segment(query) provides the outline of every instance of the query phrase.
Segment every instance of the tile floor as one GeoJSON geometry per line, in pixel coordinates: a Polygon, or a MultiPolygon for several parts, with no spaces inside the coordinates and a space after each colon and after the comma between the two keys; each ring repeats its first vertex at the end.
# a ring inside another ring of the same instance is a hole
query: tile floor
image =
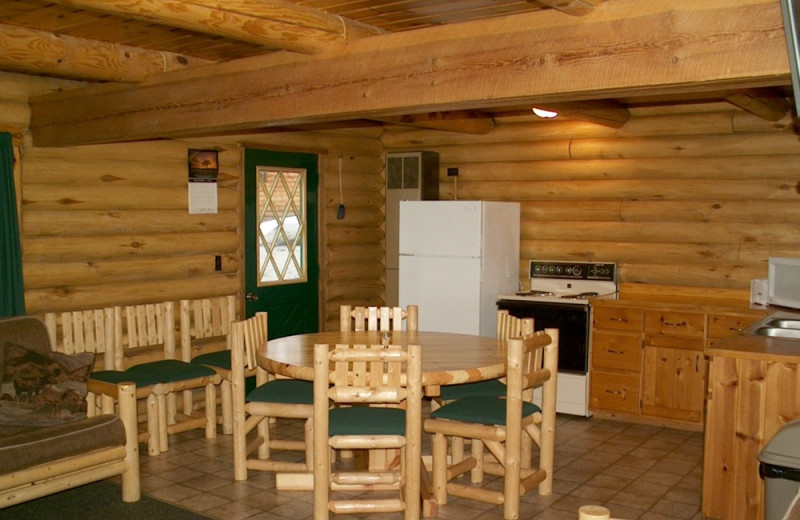
{"type": "MultiPolygon", "coordinates": [[[[701,433],[588,418],[559,415],[557,424],[556,466],[553,495],[541,497],[533,490],[523,497],[520,518],[526,520],[576,520],[579,506],[589,504],[604,505],[610,509],[613,517],[628,520],[701,520],[701,480],[703,437],[701,433]]],[[[142,456],[142,489],[146,494],[220,520],[304,520],[312,518],[312,492],[276,492],[273,474],[251,471],[247,482],[234,482],[232,476],[232,444],[230,436],[219,435],[216,440],[206,440],[200,429],[172,436],[169,451],[156,457],[142,456]]],[[[502,508],[479,502],[456,498],[440,509],[439,518],[450,520],[502,520],[502,508]]],[[[299,425],[280,421],[275,427],[277,435],[302,436],[299,425]]],[[[379,520],[403,517],[398,514],[360,515],[360,519],[379,520]]],[[[331,517],[346,520],[342,514],[331,517]]]]}

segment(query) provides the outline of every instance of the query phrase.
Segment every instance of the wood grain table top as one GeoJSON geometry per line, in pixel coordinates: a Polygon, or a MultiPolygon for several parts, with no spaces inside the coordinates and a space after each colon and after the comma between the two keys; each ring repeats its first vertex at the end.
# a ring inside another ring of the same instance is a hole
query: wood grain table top
{"type": "MultiPolygon", "coordinates": [[[[457,384],[496,378],[506,374],[506,349],[503,343],[494,338],[460,334],[436,332],[403,332],[391,332],[390,343],[399,345],[418,344],[422,345],[423,371],[422,381],[427,396],[439,395],[439,385],[457,384]]],[[[257,353],[258,363],[267,370],[296,379],[313,380],[313,350],[315,344],[385,344],[382,332],[343,332],[336,331],[303,334],[269,340],[266,348],[260,348],[257,353]]]]}

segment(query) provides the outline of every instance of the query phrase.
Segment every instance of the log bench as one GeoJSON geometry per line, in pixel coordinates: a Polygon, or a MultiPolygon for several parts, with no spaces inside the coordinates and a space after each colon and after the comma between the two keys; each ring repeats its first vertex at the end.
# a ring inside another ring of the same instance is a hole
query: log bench
{"type": "MultiPolygon", "coordinates": [[[[227,348],[227,336],[230,322],[236,318],[236,296],[230,295],[187,300],[159,302],[136,305],[120,305],[106,308],[44,313],[43,317],[54,350],[67,354],[90,352],[95,354],[94,375],[89,382],[89,415],[110,412],[115,401],[107,396],[114,391],[114,385],[124,374],[98,375],[110,372],[121,372],[132,369],[139,375],[159,370],[155,365],[164,360],[176,360],[216,371],[212,383],[221,386],[222,422],[224,434],[231,432],[229,383],[220,385],[230,367],[230,357],[227,348]],[[219,368],[220,359],[227,359],[227,368],[219,368]],[[96,400],[93,390],[106,395],[96,400]]],[[[165,381],[151,388],[143,384],[137,385],[138,410],[140,427],[139,442],[147,444],[147,454],[157,455],[168,449],[168,435],[194,428],[205,428],[207,439],[216,435],[216,406],[206,404],[212,394],[206,386],[202,396],[195,386],[185,385],[183,405],[177,407],[175,385],[165,381]]],[[[218,387],[213,394],[221,394],[218,387]]],[[[169,375],[162,372],[158,377],[169,375]]]]}
{"type": "Polygon", "coordinates": [[[32,316],[0,318],[0,372],[3,381],[0,399],[0,509],[53,493],[121,474],[123,502],[136,502],[140,497],[139,455],[137,435],[135,385],[128,383],[117,384],[114,398],[118,403],[118,413],[85,417],[85,406],[80,406],[72,396],[77,390],[77,379],[68,371],[76,366],[70,356],[53,353],[44,321],[32,316]]]}

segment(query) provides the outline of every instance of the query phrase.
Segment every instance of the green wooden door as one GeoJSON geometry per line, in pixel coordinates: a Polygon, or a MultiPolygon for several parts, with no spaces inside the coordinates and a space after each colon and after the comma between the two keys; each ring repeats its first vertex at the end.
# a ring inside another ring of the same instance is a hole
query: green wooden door
{"type": "Polygon", "coordinates": [[[318,331],[319,324],[318,279],[319,275],[317,213],[318,155],[253,149],[246,149],[245,154],[245,263],[246,313],[248,317],[259,311],[268,311],[269,338],[273,338],[302,333],[318,331]]]}

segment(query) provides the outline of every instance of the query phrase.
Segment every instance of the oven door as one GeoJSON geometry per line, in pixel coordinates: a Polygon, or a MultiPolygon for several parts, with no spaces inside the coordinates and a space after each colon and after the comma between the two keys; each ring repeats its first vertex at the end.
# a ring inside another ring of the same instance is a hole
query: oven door
{"type": "Polygon", "coordinates": [[[568,304],[549,302],[506,300],[497,301],[498,310],[508,310],[511,315],[522,318],[533,318],[535,331],[542,330],[546,328],[559,328],[559,372],[582,374],[588,374],[589,305],[583,304],[568,304]]]}

